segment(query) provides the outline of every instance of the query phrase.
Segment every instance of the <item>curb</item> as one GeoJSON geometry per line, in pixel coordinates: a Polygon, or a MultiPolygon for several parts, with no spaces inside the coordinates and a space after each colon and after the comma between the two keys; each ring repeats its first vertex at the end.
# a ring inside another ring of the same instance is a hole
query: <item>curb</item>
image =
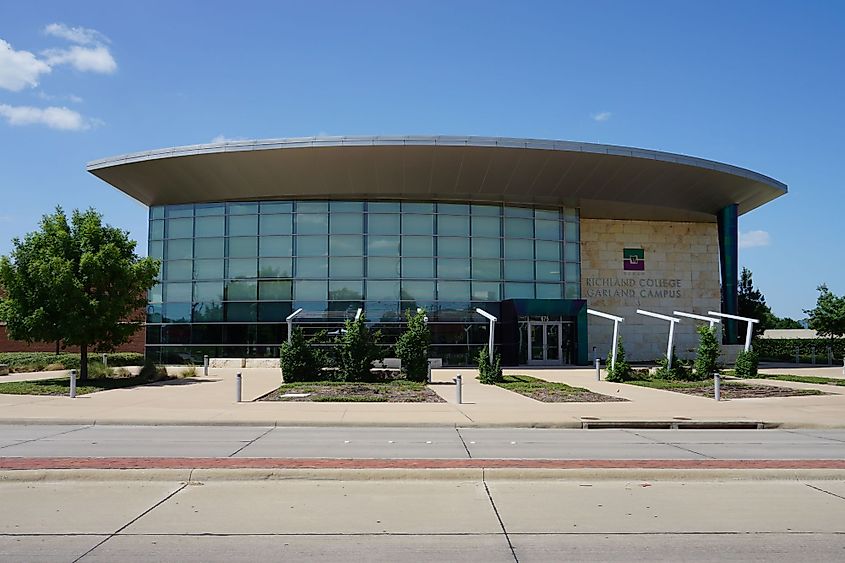
{"type": "Polygon", "coordinates": [[[845,470],[817,469],[617,469],[586,468],[582,469],[523,469],[513,468],[477,469],[455,468],[427,469],[259,469],[249,468],[227,469],[199,469],[64,469],[0,470],[0,485],[18,483],[180,482],[196,485],[219,482],[328,481],[401,481],[518,482],[551,480],[588,486],[590,481],[623,482],[632,486],[649,487],[652,483],[667,482],[781,481],[808,481],[843,480],[845,470]]]}

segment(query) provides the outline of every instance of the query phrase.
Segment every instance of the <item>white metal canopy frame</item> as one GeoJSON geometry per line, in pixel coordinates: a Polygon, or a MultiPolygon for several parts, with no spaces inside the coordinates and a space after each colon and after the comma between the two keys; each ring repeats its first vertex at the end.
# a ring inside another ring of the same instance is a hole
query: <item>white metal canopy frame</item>
{"type": "Polygon", "coordinates": [[[494,338],[495,324],[498,318],[480,308],[476,308],[475,312],[489,320],[489,332],[488,347],[489,359],[492,365],[494,356],[494,338]]]}
{"type": "Polygon", "coordinates": [[[611,369],[614,369],[617,358],[618,338],[618,329],[619,323],[624,321],[625,318],[587,308],[587,313],[591,315],[614,321],[612,347],[612,356],[610,365],[611,369]]]}
{"type": "Polygon", "coordinates": [[[290,343],[292,338],[293,319],[297,316],[303,312],[303,308],[299,308],[286,317],[287,329],[288,332],[287,337],[287,342],[290,343]]]}
{"type": "Polygon", "coordinates": [[[719,323],[722,322],[718,319],[701,315],[679,311],[673,311],[673,314],[679,316],[699,320],[709,323],[709,327],[713,330],[715,323],[719,323]]]}
{"type": "Polygon", "coordinates": [[[639,309],[637,308],[636,313],[666,321],[670,323],[669,330],[666,358],[667,356],[667,367],[672,368],[674,336],[674,330],[675,324],[679,323],[680,319],[673,317],[639,309]]]}
{"type": "Polygon", "coordinates": [[[744,351],[749,351],[751,346],[751,342],[753,331],[753,324],[761,322],[757,319],[734,315],[723,313],[708,311],[708,314],[720,317],[739,321],[743,321],[747,323],[746,338],[744,346],[744,351]]]}

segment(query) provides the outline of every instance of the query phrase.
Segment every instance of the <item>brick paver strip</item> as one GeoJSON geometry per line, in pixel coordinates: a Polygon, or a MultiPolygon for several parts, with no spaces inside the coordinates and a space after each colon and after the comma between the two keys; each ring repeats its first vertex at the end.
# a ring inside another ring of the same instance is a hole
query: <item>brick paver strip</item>
{"type": "Polygon", "coordinates": [[[464,469],[487,468],[530,469],[747,469],[845,469],[845,460],[606,460],[536,460],[514,459],[318,459],[286,458],[190,458],[142,457],[85,457],[81,458],[63,457],[44,458],[0,457],[0,470],[73,469],[295,469],[464,469]]]}

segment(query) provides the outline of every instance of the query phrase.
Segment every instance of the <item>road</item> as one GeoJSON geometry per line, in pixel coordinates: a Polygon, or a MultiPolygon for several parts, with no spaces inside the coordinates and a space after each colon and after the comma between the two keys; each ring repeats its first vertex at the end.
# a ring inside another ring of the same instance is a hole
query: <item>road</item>
{"type": "Polygon", "coordinates": [[[509,428],[464,428],[432,427],[424,428],[341,427],[155,426],[104,426],[0,425],[0,457],[138,457],[400,459],[470,459],[649,460],[845,460],[845,430],[588,430],[509,428]]]}
{"type": "Polygon", "coordinates": [[[591,460],[659,464],[751,460],[794,460],[798,468],[825,460],[841,463],[845,455],[845,430],[582,430],[486,428],[343,428],[69,426],[0,426],[0,463],[51,464],[57,459],[88,460],[142,459],[152,468],[139,471],[0,471],[0,561],[250,561],[261,559],[336,561],[614,561],[836,561],[845,559],[845,469],[776,474],[752,470],[649,473],[645,471],[525,473],[480,469],[498,463],[591,460]],[[354,463],[375,459],[398,464],[432,460],[464,468],[449,471],[294,473],[252,470],[191,469],[199,458],[249,463],[267,458],[354,463]],[[189,469],[165,469],[175,460],[185,460],[189,469]],[[481,461],[476,469],[464,464],[481,461]]]}

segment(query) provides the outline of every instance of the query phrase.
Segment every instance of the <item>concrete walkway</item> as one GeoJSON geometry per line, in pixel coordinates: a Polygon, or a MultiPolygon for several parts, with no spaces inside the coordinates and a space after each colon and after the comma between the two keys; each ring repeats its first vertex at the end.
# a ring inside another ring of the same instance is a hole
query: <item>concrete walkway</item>
{"type": "MultiPolygon", "coordinates": [[[[0,395],[0,423],[36,422],[138,424],[242,424],[275,426],[404,425],[581,427],[584,421],[601,422],[687,421],[710,422],[739,421],[777,424],[787,427],[845,427],[845,387],[810,385],[831,394],[820,396],[734,400],[719,402],[705,398],[596,380],[592,369],[508,369],[505,373],[521,373],[552,381],[558,381],[627,400],[623,402],[584,403],[542,403],[497,387],[478,384],[473,369],[444,369],[435,371],[432,389],[448,402],[440,403],[310,403],[250,402],[275,388],[280,382],[280,370],[261,368],[237,370],[219,368],[210,370],[209,376],[97,393],[72,399],[65,397],[0,395]],[[450,382],[459,371],[464,378],[463,404],[455,405],[455,387],[450,382]],[[243,403],[235,403],[235,374],[243,371],[243,403]]],[[[833,376],[838,368],[805,369],[800,374],[833,376]]],[[[769,382],[780,386],[807,386],[783,382],[769,382]]]]}

